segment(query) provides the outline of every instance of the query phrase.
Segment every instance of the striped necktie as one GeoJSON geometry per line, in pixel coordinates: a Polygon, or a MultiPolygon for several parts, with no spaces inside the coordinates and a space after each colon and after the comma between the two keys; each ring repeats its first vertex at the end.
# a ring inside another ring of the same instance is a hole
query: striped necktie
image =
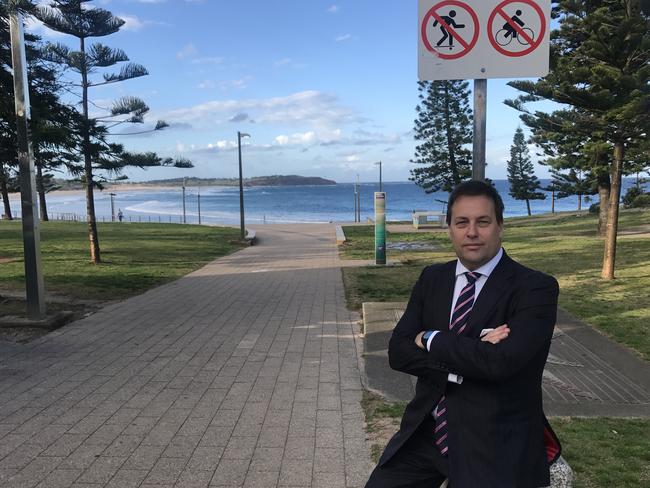
{"type": "MultiPolygon", "coordinates": [[[[474,303],[475,295],[475,284],[481,273],[465,272],[467,283],[461,291],[452,314],[449,329],[455,331],[460,335],[465,331],[470,313],[474,303]]],[[[435,423],[434,438],[437,446],[443,456],[448,455],[448,446],[447,442],[448,438],[447,421],[447,405],[446,398],[443,394],[435,410],[435,423]]]]}

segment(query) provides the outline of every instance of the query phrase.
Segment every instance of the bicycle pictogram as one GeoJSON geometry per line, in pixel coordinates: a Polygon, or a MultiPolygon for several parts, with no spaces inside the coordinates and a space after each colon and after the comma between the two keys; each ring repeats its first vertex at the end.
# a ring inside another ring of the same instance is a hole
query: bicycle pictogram
{"type": "Polygon", "coordinates": [[[515,38],[522,46],[528,46],[535,38],[535,32],[530,28],[525,26],[525,22],[521,19],[522,11],[518,9],[510,19],[512,22],[506,22],[499,31],[495,34],[495,42],[501,46],[509,45],[515,38]],[[514,26],[515,22],[520,27],[519,32],[514,26]]]}

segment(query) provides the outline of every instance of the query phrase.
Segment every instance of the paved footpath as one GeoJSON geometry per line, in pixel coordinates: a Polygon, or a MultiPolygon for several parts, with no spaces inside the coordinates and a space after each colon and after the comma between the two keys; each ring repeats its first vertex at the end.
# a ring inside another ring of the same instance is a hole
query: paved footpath
{"type": "Polygon", "coordinates": [[[333,225],[259,226],[259,244],[218,260],[181,279],[114,305],[26,345],[0,343],[0,487],[91,488],[108,487],[358,487],[363,485],[371,467],[364,435],[356,315],[346,310],[333,225]]]}

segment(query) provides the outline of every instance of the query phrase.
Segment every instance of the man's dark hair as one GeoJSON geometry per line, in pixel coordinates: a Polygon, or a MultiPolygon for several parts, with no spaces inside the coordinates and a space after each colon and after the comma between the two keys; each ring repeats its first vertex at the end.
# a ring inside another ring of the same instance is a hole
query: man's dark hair
{"type": "Polygon", "coordinates": [[[497,191],[492,185],[479,180],[469,180],[458,185],[454,188],[449,197],[447,208],[446,222],[449,226],[451,222],[452,206],[457,199],[463,196],[484,196],[493,200],[497,222],[502,225],[504,206],[502,199],[497,191]]]}

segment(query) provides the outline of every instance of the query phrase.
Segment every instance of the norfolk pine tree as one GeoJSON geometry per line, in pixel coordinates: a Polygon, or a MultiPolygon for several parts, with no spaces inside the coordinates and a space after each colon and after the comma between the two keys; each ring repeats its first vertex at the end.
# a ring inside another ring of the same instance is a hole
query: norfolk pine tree
{"type": "Polygon", "coordinates": [[[576,127],[588,143],[612,149],[606,163],[610,184],[610,193],[606,229],[605,247],[601,277],[607,280],[614,278],[619,205],[622,175],[628,172],[626,151],[647,137],[650,126],[650,40],[648,11],[642,11],[640,0],[560,0],[554,3],[554,16],[559,19],[560,28],[552,33],[551,56],[551,72],[537,82],[523,81],[509,82],[512,86],[527,93],[517,99],[520,104],[545,98],[573,108],[579,116],[576,127]]]}
{"type": "Polygon", "coordinates": [[[508,180],[510,184],[509,195],[518,200],[525,200],[526,202],[528,215],[531,216],[530,200],[546,199],[546,195],[540,191],[541,187],[539,180],[534,173],[534,169],[525,140],[523,130],[518,127],[513,138],[513,143],[510,149],[510,158],[507,163],[508,180]]]}
{"type": "MultiPolygon", "coordinates": [[[[106,116],[95,118],[89,117],[89,88],[123,81],[147,75],[147,70],[140,64],[130,63],[126,53],[119,49],[114,49],[99,43],[87,46],[88,38],[107,36],[117,32],[126,22],[101,8],[89,8],[85,5],[91,0],[54,0],[47,6],[39,5],[37,16],[48,28],[76,37],[79,41],[79,51],[74,51],[62,44],[50,45],[50,60],[65,66],[78,74],[82,81],[74,85],[81,89],[81,121],[78,129],[84,166],[76,171],[85,183],[91,263],[101,262],[94,203],[94,188],[101,185],[95,179],[95,171],[102,171],[114,177],[119,177],[126,166],[160,166],[191,167],[192,163],[184,159],[175,161],[170,158],[162,159],[154,153],[135,154],[126,152],[121,144],[109,143],[110,129],[122,123],[144,123],[144,115],[150,110],[143,101],[136,97],[124,97],[116,101],[106,116]],[[94,80],[90,77],[101,69],[114,66],[122,62],[119,73],[103,73],[103,80],[94,80]]],[[[152,130],[160,130],[168,125],[160,120],[152,130]]]]}
{"type": "Polygon", "coordinates": [[[451,192],[454,187],[471,176],[472,162],[469,146],[472,142],[472,114],[469,104],[469,83],[461,80],[448,80],[446,81],[418,81],[418,87],[420,103],[416,107],[417,118],[414,125],[415,138],[418,143],[415,150],[415,155],[411,162],[420,166],[411,170],[411,180],[424,189],[427,194],[441,190],[451,192]]]}
{"type": "MultiPolygon", "coordinates": [[[[32,135],[37,191],[39,198],[41,219],[48,220],[45,198],[46,187],[43,183],[49,170],[57,168],[65,163],[62,146],[71,146],[74,135],[66,115],[71,110],[60,102],[59,95],[61,87],[58,82],[59,72],[44,60],[40,38],[32,34],[25,33],[25,47],[28,64],[28,75],[31,111],[30,131],[32,135]]],[[[25,15],[29,15],[35,8],[30,2],[0,2],[0,89],[4,95],[0,104],[0,191],[2,195],[5,215],[11,220],[12,215],[8,197],[8,189],[17,190],[21,189],[13,184],[16,179],[11,176],[17,172],[16,126],[13,91],[13,76],[9,70],[12,65],[9,34],[8,17],[10,9],[18,9],[25,15]]]]}

